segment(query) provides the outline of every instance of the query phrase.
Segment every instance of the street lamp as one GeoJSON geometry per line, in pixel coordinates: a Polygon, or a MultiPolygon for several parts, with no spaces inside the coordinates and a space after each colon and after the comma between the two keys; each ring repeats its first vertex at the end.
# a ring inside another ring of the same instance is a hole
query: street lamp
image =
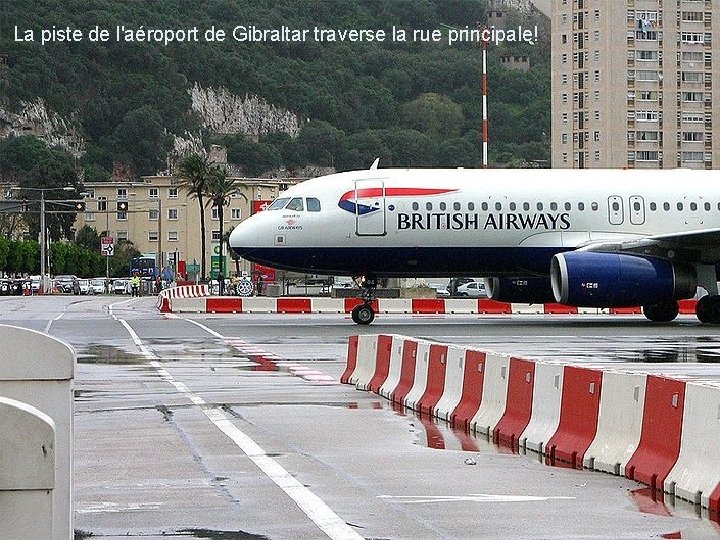
{"type": "Polygon", "coordinates": [[[46,276],[47,266],[47,236],[45,212],[45,192],[59,190],[71,192],[77,189],[71,186],[42,188],[23,187],[17,186],[10,189],[25,191],[40,191],[40,238],[41,266],[40,281],[44,292],[47,288],[46,276]]]}

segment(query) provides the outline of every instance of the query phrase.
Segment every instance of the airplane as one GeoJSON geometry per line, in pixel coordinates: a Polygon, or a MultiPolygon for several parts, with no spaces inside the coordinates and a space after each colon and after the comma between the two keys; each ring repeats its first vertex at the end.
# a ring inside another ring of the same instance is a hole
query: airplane
{"type": "Polygon", "coordinates": [[[230,235],[230,247],[243,259],[278,269],[324,275],[358,276],[363,300],[351,312],[354,323],[368,325],[376,318],[372,303],[380,277],[449,277],[461,275],[484,276],[489,297],[499,301],[529,303],[556,302],[570,306],[599,308],[642,306],[647,320],[666,323],[678,316],[678,300],[695,297],[699,286],[708,293],[697,302],[696,315],[702,323],[720,324],[720,298],[716,274],[720,259],[720,179],[715,171],[673,170],[599,170],[377,169],[377,160],[370,169],[338,173],[307,180],[288,188],[264,211],[255,214],[237,226],[230,235]]]}

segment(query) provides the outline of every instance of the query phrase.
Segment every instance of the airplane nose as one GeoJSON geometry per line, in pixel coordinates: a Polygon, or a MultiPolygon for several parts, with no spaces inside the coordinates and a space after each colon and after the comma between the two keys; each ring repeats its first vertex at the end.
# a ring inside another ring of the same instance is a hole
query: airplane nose
{"type": "Polygon", "coordinates": [[[238,256],[243,257],[250,253],[258,247],[258,230],[256,225],[252,221],[252,217],[236,227],[230,235],[229,243],[233,250],[238,256]]]}

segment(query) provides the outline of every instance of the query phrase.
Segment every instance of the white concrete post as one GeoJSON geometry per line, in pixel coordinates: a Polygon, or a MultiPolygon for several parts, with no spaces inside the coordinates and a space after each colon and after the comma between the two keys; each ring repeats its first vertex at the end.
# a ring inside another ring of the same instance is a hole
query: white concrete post
{"type": "MultiPolygon", "coordinates": [[[[52,507],[53,535],[48,538],[65,540],[74,536],[73,495],[73,448],[74,376],[76,357],[71,347],[52,337],[36,331],[0,324],[0,396],[26,403],[34,407],[52,419],[55,429],[55,488],[52,493],[52,507]]],[[[0,537],[4,537],[4,523],[0,513],[0,537]]]]}
{"type": "Polygon", "coordinates": [[[3,538],[18,540],[29,540],[58,538],[53,532],[53,491],[55,484],[55,434],[54,423],[50,417],[28,404],[0,396],[0,531],[3,538]]]}

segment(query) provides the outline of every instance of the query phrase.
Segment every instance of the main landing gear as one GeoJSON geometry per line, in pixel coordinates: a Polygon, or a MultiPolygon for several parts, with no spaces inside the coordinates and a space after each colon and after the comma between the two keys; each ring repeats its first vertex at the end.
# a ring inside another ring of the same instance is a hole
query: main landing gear
{"type": "Polygon", "coordinates": [[[696,314],[701,323],[720,324],[720,295],[707,295],[700,298],[696,306],[696,314]]]}
{"type": "Polygon", "coordinates": [[[675,319],[679,312],[679,306],[677,301],[673,300],[664,302],[656,304],[643,306],[643,313],[647,319],[653,322],[669,322],[675,319]]]}
{"type": "Polygon", "coordinates": [[[363,276],[355,280],[362,290],[362,299],[363,303],[354,307],[351,312],[351,318],[356,324],[363,325],[368,325],[373,322],[375,316],[375,312],[371,304],[377,288],[377,278],[367,276],[363,276]]]}

